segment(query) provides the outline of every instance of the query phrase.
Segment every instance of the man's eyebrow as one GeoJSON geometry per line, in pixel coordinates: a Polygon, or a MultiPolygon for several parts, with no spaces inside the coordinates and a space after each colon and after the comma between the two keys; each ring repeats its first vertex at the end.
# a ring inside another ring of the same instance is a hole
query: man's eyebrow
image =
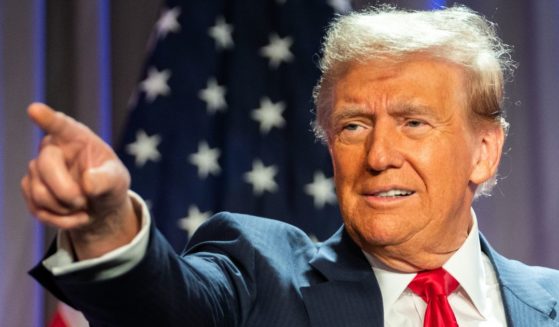
{"type": "MultiPolygon", "coordinates": [[[[412,103],[401,103],[390,106],[388,110],[390,115],[398,116],[417,115],[429,115],[433,113],[433,109],[427,105],[412,103]]],[[[349,118],[360,117],[367,117],[374,118],[375,114],[374,111],[356,106],[349,106],[345,109],[340,110],[332,115],[332,120],[334,122],[349,118]]]]}
{"type": "Polygon", "coordinates": [[[332,119],[333,123],[344,119],[357,117],[361,116],[361,117],[365,116],[366,117],[374,117],[374,113],[369,110],[355,106],[351,106],[347,108],[339,111],[333,114],[332,119]]]}
{"type": "Polygon", "coordinates": [[[388,111],[390,115],[400,116],[417,115],[430,115],[433,113],[433,109],[427,105],[412,103],[400,103],[389,107],[388,111]]]}

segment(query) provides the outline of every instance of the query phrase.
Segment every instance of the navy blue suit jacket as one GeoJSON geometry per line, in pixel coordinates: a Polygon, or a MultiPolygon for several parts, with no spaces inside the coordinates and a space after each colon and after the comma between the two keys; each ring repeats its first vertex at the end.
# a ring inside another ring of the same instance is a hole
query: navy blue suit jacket
{"type": "MultiPolygon", "coordinates": [[[[383,326],[383,305],[379,287],[368,261],[343,228],[324,243],[315,244],[299,229],[281,222],[238,214],[220,213],[200,228],[190,242],[184,255],[178,257],[157,230],[152,228],[146,256],[136,267],[122,276],[108,280],[93,282],[88,281],[97,273],[92,269],[55,278],[40,264],[30,273],[57,296],[83,312],[93,326],[230,326],[263,327],[287,326],[342,327],[383,326]]],[[[516,261],[509,260],[496,253],[482,236],[482,248],[493,264],[499,278],[509,326],[559,326],[557,315],[557,300],[559,296],[559,272],[541,267],[530,267],[516,261]]]]}

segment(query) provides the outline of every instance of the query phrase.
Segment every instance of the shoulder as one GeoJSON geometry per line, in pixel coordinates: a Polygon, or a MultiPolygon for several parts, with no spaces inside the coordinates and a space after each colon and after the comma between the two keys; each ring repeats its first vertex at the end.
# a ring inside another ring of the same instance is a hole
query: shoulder
{"type": "Polygon", "coordinates": [[[235,252],[244,251],[270,252],[274,253],[291,252],[296,249],[300,251],[305,249],[312,252],[316,247],[313,241],[309,238],[305,232],[294,226],[280,221],[256,216],[226,212],[222,212],[215,215],[211,218],[198,229],[191,239],[187,247],[188,252],[198,251],[209,246],[223,248],[236,248],[235,252]]]}
{"type": "Polygon", "coordinates": [[[503,287],[509,289],[515,293],[520,294],[530,294],[547,293],[552,294],[554,298],[559,298],[559,270],[538,266],[531,266],[516,260],[509,259],[492,250],[490,254],[490,258],[498,275],[499,280],[503,287]]]}
{"type": "Polygon", "coordinates": [[[496,251],[491,247],[485,238],[481,235],[481,244],[483,252],[487,254],[497,273],[500,282],[504,288],[507,288],[519,294],[526,294],[542,292],[552,294],[559,299],[559,270],[538,266],[531,266],[519,261],[507,258],[496,251]]]}
{"type": "Polygon", "coordinates": [[[263,238],[265,239],[274,238],[299,238],[310,242],[310,238],[301,230],[297,227],[281,221],[252,215],[224,212],[220,212],[212,217],[199,228],[193,236],[192,241],[193,242],[200,238],[204,238],[209,236],[219,238],[241,236],[255,240],[263,238]]]}
{"type": "Polygon", "coordinates": [[[507,259],[502,257],[501,267],[506,264],[507,269],[501,269],[500,274],[502,278],[504,286],[508,286],[511,284],[515,284],[525,282],[527,278],[545,288],[549,292],[554,294],[559,297],[559,270],[538,266],[531,266],[516,260],[507,259]]]}

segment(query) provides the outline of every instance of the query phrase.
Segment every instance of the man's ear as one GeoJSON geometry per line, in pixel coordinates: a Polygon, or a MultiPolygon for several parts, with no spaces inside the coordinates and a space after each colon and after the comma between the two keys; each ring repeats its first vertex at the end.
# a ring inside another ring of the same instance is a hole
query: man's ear
{"type": "Polygon", "coordinates": [[[479,148],[474,163],[474,168],[470,177],[470,181],[478,185],[479,185],[491,178],[496,172],[501,158],[504,141],[504,130],[498,126],[490,127],[479,132],[480,134],[477,140],[479,148]]]}

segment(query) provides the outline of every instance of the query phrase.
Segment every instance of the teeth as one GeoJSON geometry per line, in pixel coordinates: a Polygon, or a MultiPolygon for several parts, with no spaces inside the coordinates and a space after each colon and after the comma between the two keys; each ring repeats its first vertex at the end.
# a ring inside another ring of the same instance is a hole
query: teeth
{"type": "Polygon", "coordinates": [[[376,194],[375,195],[379,197],[388,197],[405,196],[410,195],[414,192],[410,191],[402,190],[395,189],[397,190],[390,190],[385,192],[381,192],[376,194]]]}

